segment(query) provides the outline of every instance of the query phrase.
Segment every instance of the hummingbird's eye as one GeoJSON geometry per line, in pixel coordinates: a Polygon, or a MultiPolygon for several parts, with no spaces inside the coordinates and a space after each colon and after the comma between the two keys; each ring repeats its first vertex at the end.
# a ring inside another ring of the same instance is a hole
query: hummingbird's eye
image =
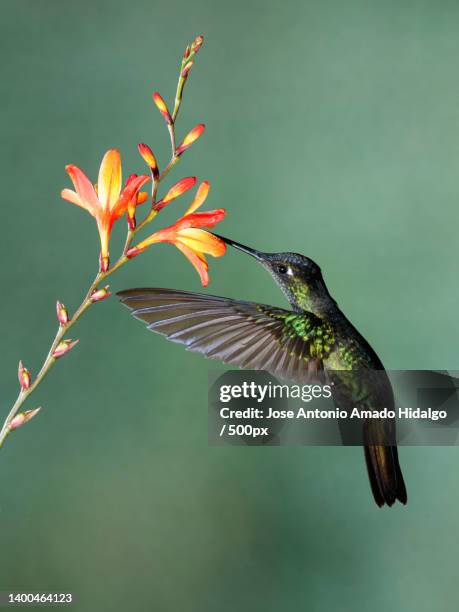
{"type": "Polygon", "coordinates": [[[286,274],[288,270],[287,266],[286,266],[282,264],[277,267],[277,269],[278,273],[282,274],[286,274]]]}

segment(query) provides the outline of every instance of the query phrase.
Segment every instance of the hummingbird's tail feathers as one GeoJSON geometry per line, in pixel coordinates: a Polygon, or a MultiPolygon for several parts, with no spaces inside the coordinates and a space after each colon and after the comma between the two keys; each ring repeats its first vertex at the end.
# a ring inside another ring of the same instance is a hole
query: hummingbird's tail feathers
{"type": "Polygon", "coordinates": [[[407,504],[407,493],[398,458],[397,446],[379,446],[371,445],[364,447],[368,474],[372,491],[376,503],[380,508],[385,504],[392,506],[397,499],[403,504],[407,504]]]}
{"type": "Polygon", "coordinates": [[[246,369],[265,370],[276,376],[297,381],[308,380],[312,372],[322,368],[312,344],[316,336],[321,340],[323,336],[323,322],[312,313],[297,314],[287,310],[255,303],[190,292],[158,288],[122,290],[118,295],[123,303],[130,309],[133,316],[147,324],[149,330],[167,337],[171,341],[185,345],[188,350],[246,369]]]}

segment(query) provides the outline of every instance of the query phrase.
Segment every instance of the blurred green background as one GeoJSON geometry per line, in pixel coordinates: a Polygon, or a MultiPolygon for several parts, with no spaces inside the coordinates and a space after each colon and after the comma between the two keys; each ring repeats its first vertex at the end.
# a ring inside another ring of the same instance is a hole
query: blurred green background
{"type": "MultiPolygon", "coordinates": [[[[114,145],[122,149],[125,173],[144,170],[135,144],[148,141],[164,166],[169,154],[167,131],[149,96],[157,88],[170,103],[175,90],[177,67],[185,45],[201,32],[207,38],[192,73],[177,127],[182,136],[198,121],[207,123],[206,136],[187,153],[168,183],[190,174],[212,181],[208,207],[225,206],[229,214],[220,231],[263,250],[296,250],[317,259],[338,302],[379,353],[387,368],[459,368],[458,338],[459,106],[457,2],[326,0],[196,2],[2,0],[0,34],[2,94],[0,98],[2,203],[1,408],[5,415],[17,392],[16,367],[20,357],[36,373],[55,329],[55,299],[75,308],[96,270],[98,249],[95,226],[89,215],[60,199],[60,188],[70,186],[63,165],[76,162],[95,179],[102,152],[114,145]]],[[[400,454],[409,491],[409,506],[378,510],[370,495],[361,448],[209,448],[207,440],[207,372],[214,364],[144,331],[114,299],[96,306],[74,330],[81,343],[52,373],[27,406],[44,405],[43,414],[7,441],[0,460],[0,590],[74,591],[78,610],[234,612],[403,610],[421,612],[458,610],[457,521],[459,502],[459,448],[402,448],[400,454]]],[[[173,246],[161,245],[136,260],[112,279],[112,290],[144,285],[200,290],[198,276],[173,246]]],[[[224,259],[211,261],[212,293],[284,305],[284,299],[262,269],[232,251],[224,259]]],[[[164,226],[185,210],[186,198],[171,205],[159,222],[164,226]]],[[[110,249],[114,255],[124,236],[120,223],[110,249]]]]}

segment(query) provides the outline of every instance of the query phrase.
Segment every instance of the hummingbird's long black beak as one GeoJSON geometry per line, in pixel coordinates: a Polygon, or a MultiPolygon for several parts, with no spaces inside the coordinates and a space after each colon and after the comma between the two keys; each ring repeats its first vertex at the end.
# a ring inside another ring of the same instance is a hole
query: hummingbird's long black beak
{"type": "Polygon", "coordinates": [[[265,258],[263,253],[222,236],[214,233],[215,236],[220,239],[228,245],[233,247],[238,250],[250,255],[259,261],[264,261],[265,258]]]}

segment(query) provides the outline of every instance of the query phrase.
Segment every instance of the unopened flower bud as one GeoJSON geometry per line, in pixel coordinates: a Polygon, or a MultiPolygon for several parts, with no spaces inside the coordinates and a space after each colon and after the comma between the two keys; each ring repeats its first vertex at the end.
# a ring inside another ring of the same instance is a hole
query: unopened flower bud
{"type": "Polygon", "coordinates": [[[194,40],[191,45],[191,49],[194,53],[198,53],[204,41],[204,37],[202,35],[198,35],[194,40]]]}
{"type": "Polygon", "coordinates": [[[61,326],[64,326],[68,324],[69,320],[69,316],[68,312],[66,308],[63,304],[58,301],[57,300],[56,307],[57,318],[61,326]]]}
{"type": "Polygon", "coordinates": [[[69,339],[65,339],[60,342],[57,346],[52,355],[53,359],[57,359],[59,358],[71,350],[79,341],[80,340],[75,340],[73,341],[69,339]]]}
{"type": "Polygon", "coordinates": [[[184,67],[181,72],[181,76],[184,78],[185,78],[189,75],[188,74],[194,63],[193,60],[190,60],[184,67]]]}
{"type": "Polygon", "coordinates": [[[153,152],[149,146],[141,142],[138,146],[139,153],[155,175],[158,173],[158,166],[156,158],[153,152]]]}
{"type": "Polygon", "coordinates": [[[97,289],[93,291],[90,297],[91,302],[95,302],[100,301],[110,296],[111,294],[109,290],[108,292],[109,286],[109,285],[105,286],[105,287],[97,289]]]}
{"type": "Polygon", "coordinates": [[[196,182],[196,177],[187,177],[182,179],[170,188],[164,197],[160,201],[155,204],[154,209],[155,211],[159,211],[163,208],[173,200],[179,197],[194,186],[196,182]]]}
{"type": "Polygon", "coordinates": [[[183,59],[185,60],[189,57],[190,53],[190,47],[189,44],[186,48],[185,53],[184,51],[183,59]]]}
{"type": "Polygon", "coordinates": [[[157,92],[153,92],[153,99],[158,109],[163,116],[167,123],[170,125],[172,124],[172,119],[166,104],[164,100],[161,95],[157,92]]]}
{"type": "Polygon", "coordinates": [[[29,389],[31,380],[30,372],[24,366],[22,362],[22,361],[19,362],[18,371],[18,379],[22,390],[24,391],[29,389]]]}
{"type": "Polygon", "coordinates": [[[32,419],[41,409],[39,406],[38,408],[19,413],[13,418],[9,425],[9,430],[13,430],[23,425],[32,419]]]}
{"type": "Polygon", "coordinates": [[[188,148],[198,139],[200,138],[203,133],[205,129],[205,124],[198,124],[189,132],[177,149],[176,154],[180,155],[188,148]]]}

